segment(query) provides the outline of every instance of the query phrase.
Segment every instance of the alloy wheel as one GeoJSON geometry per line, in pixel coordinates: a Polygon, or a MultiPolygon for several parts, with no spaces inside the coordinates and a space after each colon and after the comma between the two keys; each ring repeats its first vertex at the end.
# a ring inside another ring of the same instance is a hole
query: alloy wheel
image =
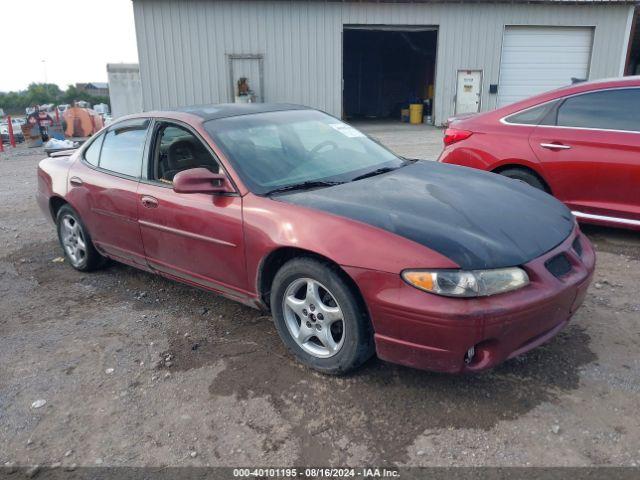
{"type": "Polygon", "coordinates": [[[74,267],[81,265],[87,256],[87,248],[83,230],[77,219],[71,215],[64,215],[61,221],[61,238],[63,246],[70,260],[74,267]]]}
{"type": "Polygon", "coordinates": [[[337,354],[343,345],[345,336],[345,324],[342,311],[333,294],[323,285],[317,281],[310,278],[299,278],[292,282],[286,289],[283,301],[283,311],[286,326],[292,338],[304,351],[318,358],[328,358],[337,354]]]}

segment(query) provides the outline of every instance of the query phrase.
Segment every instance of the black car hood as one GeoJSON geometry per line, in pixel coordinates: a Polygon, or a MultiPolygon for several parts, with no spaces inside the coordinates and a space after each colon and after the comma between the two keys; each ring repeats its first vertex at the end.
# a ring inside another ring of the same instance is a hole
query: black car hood
{"type": "Polygon", "coordinates": [[[562,242],[571,233],[574,223],[572,214],[563,204],[547,194],[523,183],[490,173],[468,168],[434,162],[419,161],[388,173],[336,186],[275,196],[272,199],[323,211],[375,226],[411,240],[440,253],[457,263],[462,269],[485,269],[521,265],[547,252],[562,242]]]}

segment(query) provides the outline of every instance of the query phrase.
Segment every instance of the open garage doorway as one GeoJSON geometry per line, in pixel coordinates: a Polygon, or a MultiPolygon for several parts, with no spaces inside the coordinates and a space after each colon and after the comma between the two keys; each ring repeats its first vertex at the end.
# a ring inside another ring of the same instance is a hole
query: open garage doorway
{"type": "Polygon", "coordinates": [[[410,103],[424,103],[424,116],[433,118],[432,110],[435,78],[437,42],[437,26],[368,26],[345,25],[343,35],[343,117],[350,120],[367,119],[401,119],[402,109],[407,110],[410,103]]]}

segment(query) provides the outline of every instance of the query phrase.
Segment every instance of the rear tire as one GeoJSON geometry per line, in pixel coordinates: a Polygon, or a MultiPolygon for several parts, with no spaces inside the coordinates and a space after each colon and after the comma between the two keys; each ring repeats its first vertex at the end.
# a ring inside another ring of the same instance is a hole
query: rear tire
{"type": "Polygon", "coordinates": [[[57,213],[56,220],[58,238],[63,249],[65,257],[72,267],[79,271],[86,272],[92,271],[103,267],[106,263],[106,258],[99,254],[95,248],[89,233],[77,212],[73,208],[67,204],[62,206],[57,213]]]}
{"type": "Polygon", "coordinates": [[[548,189],[538,176],[533,173],[521,168],[509,168],[502,171],[498,172],[499,174],[512,179],[520,181],[540,190],[544,191],[548,193],[548,189]]]}
{"type": "Polygon", "coordinates": [[[323,373],[337,375],[344,374],[360,366],[374,354],[374,347],[371,327],[365,306],[360,298],[345,281],[336,267],[312,258],[296,258],[283,265],[274,278],[270,299],[272,313],[277,330],[284,343],[300,362],[313,369],[323,373]]]}

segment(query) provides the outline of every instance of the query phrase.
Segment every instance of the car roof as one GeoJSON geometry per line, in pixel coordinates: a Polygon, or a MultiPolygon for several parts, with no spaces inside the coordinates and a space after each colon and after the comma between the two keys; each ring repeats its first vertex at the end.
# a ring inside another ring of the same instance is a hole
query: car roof
{"type": "Polygon", "coordinates": [[[163,118],[184,121],[198,122],[203,123],[211,120],[255,114],[280,111],[305,110],[314,110],[313,108],[300,105],[281,103],[283,104],[267,103],[235,104],[222,104],[197,105],[164,110],[145,111],[124,116],[118,118],[114,124],[118,124],[124,121],[140,119],[141,118],[163,118]]]}
{"type": "Polygon", "coordinates": [[[563,87],[556,90],[560,91],[563,90],[567,91],[574,90],[593,90],[609,88],[624,87],[629,87],[640,86],[640,76],[636,75],[637,76],[631,76],[611,78],[605,78],[582,82],[578,82],[569,86],[563,87]]]}
{"type": "Polygon", "coordinates": [[[292,104],[260,103],[228,103],[226,104],[198,105],[178,108],[174,111],[187,113],[199,117],[204,121],[237,116],[279,111],[296,110],[307,110],[310,108],[304,106],[292,104]]]}
{"type": "Polygon", "coordinates": [[[581,82],[551,90],[528,98],[519,102],[513,104],[514,106],[519,103],[530,103],[535,104],[575,94],[607,89],[636,87],[640,86],[640,76],[627,76],[629,77],[610,78],[581,82]]]}
{"type": "Polygon", "coordinates": [[[453,120],[460,124],[467,121],[473,122],[483,118],[488,118],[497,119],[553,100],[578,94],[608,89],[640,87],[640,76],[629,76],[625,77],[610,78],[581,82],[544,92],[493,110],[481,113],[457,120],[454,116],[453,120]]]}

